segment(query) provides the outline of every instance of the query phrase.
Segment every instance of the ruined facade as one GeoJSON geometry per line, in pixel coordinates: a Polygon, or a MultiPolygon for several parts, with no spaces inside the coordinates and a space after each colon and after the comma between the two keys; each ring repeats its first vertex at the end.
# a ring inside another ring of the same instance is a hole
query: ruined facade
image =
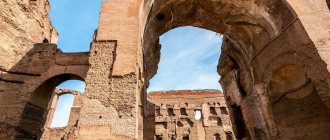
{"type": "Polygon", "coordinates": [[[222,92],[215,90],[195,90],[191,91],[187,90],[182,90],[180,91],[167,91],[153,92],[149,93],[148,98],[149,103],[147,115],[145,119],[151,123],[144,125],[150,128],[145,127],[145,131],[150,132],[146,136],[146,139],[165,140],[170,140],[174,139],[179,140],[235,140],[227,107],[222,92]]]}
{"type": "Polygon", "coordinates": [[[182,26],[194,26],[210,30],[224,35],[224,41],[218,67],[218,71],[221,76],[220,82],[224,90],[224,96],[226,100],[236,139],[268,140],[283,139],[301,139],[312,140],[317,139],[324,140],[330,138],[330,92],[330,14],[327,0],[246,0],[242,1],[222,0],[121,0],[105,1],[102,5],[99,27],[91,44],[90,53],[64,53],[56,48],[57,33],[52,27],[48,17],[49,5],[48,0],[2,0],[0,4],[0,107],[0,139],[40,139],[47,131],[43,129],[47,121],[49,104],[55,87],[65,80],[78,79],[86,82],[86,91],[81,97],[81,105],[78,120],[71,139],[87,140],[98,139],[147,139],[146,125],[147,121],[147,95],[146,90],[150,80],[156,72],[160,56],[159,37],[164,33],[174,28],[182,26]]]}

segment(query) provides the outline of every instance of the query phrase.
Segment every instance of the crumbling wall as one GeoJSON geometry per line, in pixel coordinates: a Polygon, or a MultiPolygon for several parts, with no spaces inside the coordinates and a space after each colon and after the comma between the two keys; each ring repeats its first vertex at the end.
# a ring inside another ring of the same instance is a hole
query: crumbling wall
{"type": "Polygon", "coordinates": [[[153,92],[149,93],[148,98],[149,102],[155,106],[153,110],[149,110],[150,112],[154,112],[154,121],[149,124],[145,124],[145,126],[150,126],[155,127],[152,130],[144,135],[149,135],[148,139],[163,140],[171,139],[186,140],[186,139],[193,140],[216,140],[220,139],[225,140],[233,140],[235,139],[232,128],[232,124],[230,120],[229,115],[225,101],[223,95],[221,91],[213,90],[184,90],[180,91],[165,91],[153,92]],[[195,118],[196,111],[200,111],[201,117],[199,120],[195,118]]]}
{"type": "MultiPolygon", "coordinates": [[[[110,74],[108,77],[109,85],[105,90],[109,91],[102,95],[100,100],[105,107],[111,112],[110,122],[107,122],[108,126],[101,128],[108,132],[108,138],[113,139],[115,138],[120,139],[143,139],[142,130],[143,130],[142,107],[144,98],[139,97],[143,94],[141,89],[142,87],[141,76],[138,65],[139,57],[138,59],[139,49],[139,20],[140,0],[122,0],[120,1],[117,0],[113,1],[106,1],[102,3],[99,26],[95,38],[96,42],[108,41],[110,40],[116,42],[116,50],[114,56],[110,74]],[[111,126],[111,128],[107,127],[111,126]]],[[[98,94],[97,92],[92,94],[98,94]]]]}
{"type": "Polygon", "coordinates": [[[116,60],[117,50],[117,41],[94,41],[91,47],[89,62],[91,64],[86,77],[86,90],[82,100],[82,104],[78,126],[79,130],[78,131],[77,139],[116,139],[114,138],[130,139],[135,137],[136,126],[135,113],[135,99],[136,83],[134,74],[125,76],[113,76],[113,65],[116,60]]]}
{"type": "Polygon", "coordinates": [[[1,72],[0,77],[0,91],[1,109],[0,118],[1,126],[0,135],[1,139],[11,139],[18,138],[29,139],[40,138],[43,131],[44,124],[47,116],[47,108],[54,89],[57,85],[66,80],[73,79],[82,79],[86,74],[88,67],[88,63],[74,64],[70,62],[65,64],[58,60],[57,60],[56,54],[61,53],[64,59],[65,55],[56,49],[56,45],[47,43],[40,43],[35,45],[23,58],[20,62],[13,66],[11,70],[1,72]]]}
{"type": "Polygon", "coordinates": [[[49,11],[50,7],[48,0],[5,0],[0,2],[0,43],[0,61],[1,59],[0,68],[2,70],[9,70],[23,59],[24,56],[33,48],[33,44],[37,43],[41,43],[45,40],[45,43],[57,43],[57,33],[50,23],[49,15],[49,11]]]}
{"type": "MultiPolygon", "coordinates": [[[[19,133],[26,130],[30,129],[30,127],[34,127],[40,124],[31,125],[35,122],[31,122],[21,121],[22,117],[33,120],[40,120],[42,117],[42,113],[39,113],[40,107],[36,105],[28,103],[33,92],[34,88],[36,88],[41,84],[36,82],[42,82],[43,78],[42,73],[45,73],[54,62],[55,60],[56,46],[52,44],[36,44],[27,54],[21,61],[23,63],[18,63],[13,67],[13,71],[2,71],[0,75],[0,96],[1,108],[0,119],[2,128],[0,132],[1,139],[10,139],[19,133]],[[22,124],[22,127],[16,127],[22,124]],[[38,117],[37,114],[41,114],[38,117]],[[20,132],[16,132],[17,129],[20,132]]],[[[38,102],[39,104],[43,104],[43,102],[38,102]]]]}
{"type": "Polygon", "coordinates": [[[49,2],[46,0],[35,1],[31,0],[5,0],[0,2],[0,62],[0,100],[1,104],[0,123],[0,139],[12,139],[25,129],[29,129],[31,126],[24,126],[25,128],[16,127],[21,123],[34,123],[32,122],[24,122],[20,121],[22,116],[26,118],[35,119],[41,119],[40,117],[26,116],[32,112],[36,114],[41,114],[37,111],[39,107],[31,104],[27,104],[27,102],[31,96],[32,90],[40,85],[40,82],[43,82],[43,78],[42,74],[46,72],[54,63],[55,59],[56,47],[54,44],[47,44],[49,42],[55,43],[57,39],[57,33],[52,26],[49,19],[49,2]],[[45,44],[36,44],[44,42],[45,44]]]}
{"type": "Polygon", "coordinates": [[[79,122],[79,139],[94,139],[96,134],[100,138],[110,137],[110,134],[112,127],[111,125],[112,119],[118,118],[117,111],[114,107],[109,104],[109,97],[111,90],[111,75],[113,64],[115,57],[116,41],[110,41],[108,42],[94,42],[91,47],[90,52],[90,60],[89,58],[90,66],[85,80],[86,84],[86,88],[85,93],[82,100],[82,104],[79,122]]]}

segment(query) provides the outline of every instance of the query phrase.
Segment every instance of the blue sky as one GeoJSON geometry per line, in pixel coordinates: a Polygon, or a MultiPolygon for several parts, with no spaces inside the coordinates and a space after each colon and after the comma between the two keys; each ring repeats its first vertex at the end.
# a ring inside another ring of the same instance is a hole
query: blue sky
{"type": "Polygon", "coordinates": [[[181,27],[173,29],[169,31],[162,35],[160,39],[161,46],[161,57],[158,70],[156,75],[151,79],[150,84],[148,91],[163,90],[193,89],[221,89],[221,88],[218,82],[220,78],[217,72],[217,67],[218,61],[220,54],[220,48],[222,41],[221,37],[214,32],[207,30],[202,29],[195,27],[187,26],[189,27],[181,27]]]}
{"type": "Polygon", "coordinates": [[[50,0],[51,9],[50,14],[51,20],[53,25],[59,33],[58,48],[65,52],[85,52],[89,51],[89,46],[91,41],[93,37],[94,31],[97,29],[101,4],[101,0],[50,0]]]}
{"type": "MultiPolygon", "coordinates": [[[[162,45],[161,54],[161,58],[157,74],[151,79],[148,91],[163,90],[190,89],[221,89],[221,88],[218,82],[220,78],[216,71],[216,67],[218,62],[222,40],[216,33],[206,30],[193,27],[180,27],[170,31],[161,36],[160,41],[162,45]]],[[[94,32],[97,28],[101,4],[101,0],[50,0],[51,8],[50,15],[52,22],[59,34],[58,48],[59,48],[64,52],[85,52],[89,51],[90,43],[92,39],[94,32]]],[[[59,98],[57,106],[51,126],[54,127],[62,127],[66,126],[69,116],[70,109],[74,100],[74,96],[70,95],[64,95],[59,98]]],[[[57,87],[71,89],[84,92],[85,86],[85,82],[74,80],[64,82],[57,87]]]]}

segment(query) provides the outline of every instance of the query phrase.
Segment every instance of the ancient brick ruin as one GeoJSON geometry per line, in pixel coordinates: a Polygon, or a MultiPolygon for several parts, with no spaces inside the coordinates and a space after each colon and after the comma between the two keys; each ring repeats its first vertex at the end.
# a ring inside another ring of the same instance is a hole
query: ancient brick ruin
{"type": "Polygon", "coordinates": [[[147,133],[145,137],[146,139],[165,140],[170,140],[174,139],[181,140],[234,140],[232,126],[224,97],[220,91],[212,90],[196,90],[192,91],[186,90],[180,91],[165,91],[149,93],[148,98],[149,103],[148,108],[148,112],[146,112],[147,117],[145,119],[150,122],[144,126],[150,126],[150,128],[145,127],[147,133]],[[201,113],[201,118],[196,118],[197,112],[201,113]]]}
{"type": "MultiPolygon", "coordinates": [[[[149,140],[150,120],[148,113],[153,112],[149,107],[146,90],[149,84],[149,80],[156,74],[160,56],[159,37],[164,33],[179,26],[194,26],[213,31],[225,35],[218,67],[218,71],[221,76],[220,82],[222,86],[232,125],[232,137],[239,140],[300,140],[326,140],[330,138],[330,16],[328,0],[217,0],[121,0],[103,1],[100,16],[100,22],[88,53],[64,53],[57,49],[56,43],[58,34],[52,26],[49,17],[49,2],[45,0],[1,0],[0,6],[0,139],[7,140],[15,139],[20,140],[53,139],[57,138],[83,140],[134,140],[149,140]],[[78,113],[73,116],[74,124],[70,123],[64,133],[53,133],[47,126],[52,107],[52,100],[56,86],[64,81],[75,79],[86,81],[86,92],[79,97],[80,105],[78,113]]],[[[218,134],[223,138],[228,129],[218,134]]],[[[157,127],[155,135],[159,134],[157,127]]],[[[221,125],[217,129],[225,128],[221,125]]]]}

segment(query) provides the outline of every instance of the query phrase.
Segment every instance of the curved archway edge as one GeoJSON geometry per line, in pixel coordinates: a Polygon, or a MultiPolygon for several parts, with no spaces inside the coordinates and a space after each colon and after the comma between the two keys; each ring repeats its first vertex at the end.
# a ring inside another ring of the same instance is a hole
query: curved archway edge
{"type": "MultiPolygon", "coordinates": [[[[86,83],[86,92],[83,96],[80,111],[77,133],[69,133],[79,139],[94,139],[96,135],[88,131],[94,129],[98,136],[111,139],[142,139],[149,134],[142,129],[149,123],[143,119],[149,108],[145,107],[147,101],[146,88],[151,77],[156,73],[160,55],[159,37],[166,32],[179,26],[194,26],[221,33],[226,38],[222,47],[222,55],[219,61],[218,70],[221,76],[221,81],[228,104],[229,111],[239,115],[240,122],[231,121],[238,124],[245,122],[246,128],[235,131],[244,131],[240,137],[249,137],[253,139],[279,139],[279,132],[277,128],[276,115],[273,111],[273,105],[269,97],[271,91],[269,84],[275,71],[285,65],[291,64],[299,67],[311,80],[315,87],[315,93],[329,110],[330,104],[330,55],[330,32],[330,13],[324,0],[246,0],[242,1],[224,0],[114,0],[103,2],[98,29],[93,39],[89,53],[69,54],[61,53],[54,44],[45,43],[37,44],[17,63],[11,69],[9,65],[0,69],[0,125],[0,139],[30,138],[34,139],[39,132],[39,127],[30,129],[31,124],[21,126],[22,115],[29,100],[38,87],[53,77],[61,76],[59,82],[64,79],[84,79],[86,83]]],[[[40,108],[34,106],[30,106],[32,112],[40,108]]],[[[23,48],[21,46],[14,46],[14,50],[23,48]]]]}
{"type": "Polygon", "coordinates": [[[330,15],[325,6],[324,2],[314,3],[291,0],[285,1],[274,1],[270,0],[261,2],[257,4],[249,1],[231,3],[230,1],[202,2],[188,0],[177,2],[179,1],[168,1],[145,1],[142,12],[142,28],[144,32],[141,32],[142,40],[144,77],[147,82],[156,72],[160,54],[160,49],[158,39],[163,33],[180,26],[194,26],[214,31],[222,34],[228,39],[222,46],[222,57],[219,61],[221,62],[226,55],[231,56],[238,63],[239,69],[232,71],[239,71],[239,75],[233,76],[222,74],[221,70],[227,67],[219,65],[219,69],[225,94],[234,91],[230,85],[231,81],[237,81],[235,77],[239,77],[237,88],[243,87],[244,91],[248,93],[247,97],[241,97],[242,94],[231,95],[227,94],[228,97],[235,96],[234,99],[240,98],[236,104],[240,104],[243,111],[244,120],[248,123],[248,127],[250,134],[253,139],[258,139],[259,135],[257,132],[261,132],[266,136],[259,136],[268,139],[275,139],[278,135],[274,121],[268,94],[268,89],[269,77],[276,68],[290,63],[297,64],[304,69],[304,70],[314,83],[317,89],[317,93],[329,109],[330,105],[328,89],[330,76],[329,73],[327,48],[330,44],[329,33],[326,33],[330,27],[328,22],[323,22],[321,26],[316,27],[317,22],[310,23],[310,19],[314,19],[320,23],[322,18],[324,20],[330,15]],[[301,10],[303,7],[309,9],[310,11],[301,10]],[[260,106],[252,110],[253,106],[260,106]],[[254,122],[251,120],[257,120],[262,122],[254,122]],[[271,8],[270,5],[276,5],[271,8]],[[245,13],[242,11],[250,11],[245,13]]]}

